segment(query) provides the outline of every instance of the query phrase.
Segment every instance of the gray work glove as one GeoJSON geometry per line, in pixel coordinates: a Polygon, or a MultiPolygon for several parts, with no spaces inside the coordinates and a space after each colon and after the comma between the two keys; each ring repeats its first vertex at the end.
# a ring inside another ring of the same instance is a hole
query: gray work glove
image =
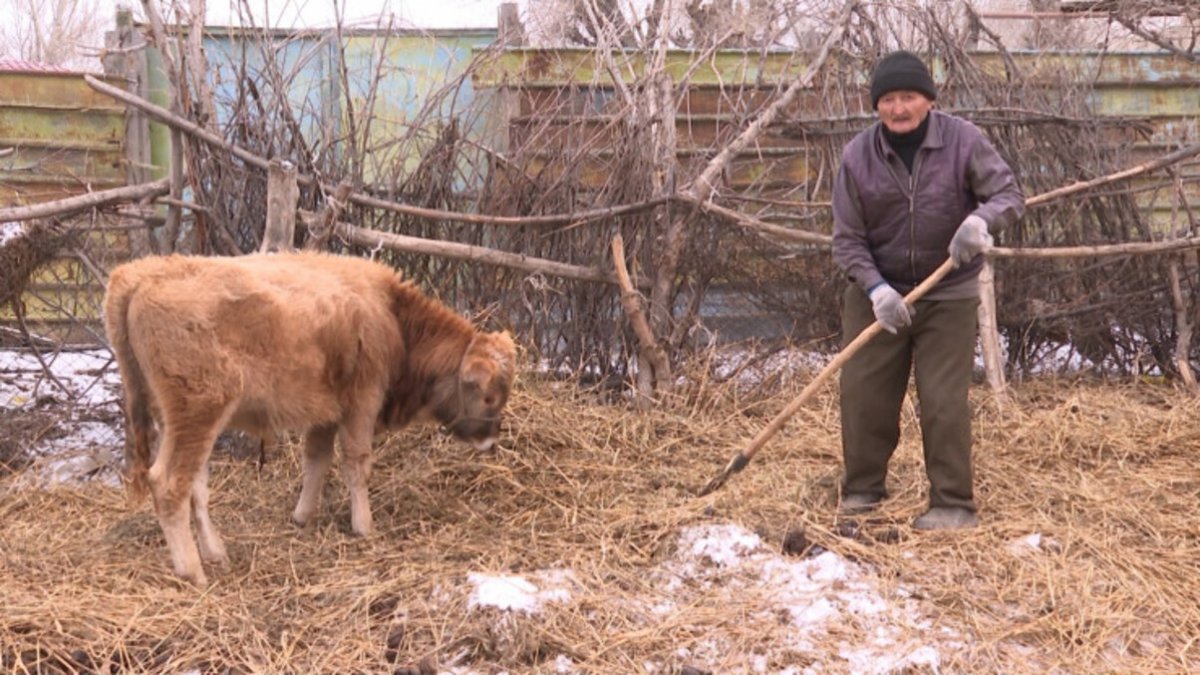
{"type": "Polygon", "coordinates": [[[899,328],[910,326],[915,309],[905,304],[904,299],[896,290],[886,283],[882,283],[873,288],[869,294],[872,304],[874,315],[883,328],[892,334],[896,334],[899,328]]]}
{"type": "Polygon", "coordinates": [[[993,237],[988,231],[987,223],[977,215],[970,215],[965,218],[956,231],[948,247],[949,256],[954,262],[955,269],[964,263],[968,263],[978,255],[993,247],[993,237]]]}

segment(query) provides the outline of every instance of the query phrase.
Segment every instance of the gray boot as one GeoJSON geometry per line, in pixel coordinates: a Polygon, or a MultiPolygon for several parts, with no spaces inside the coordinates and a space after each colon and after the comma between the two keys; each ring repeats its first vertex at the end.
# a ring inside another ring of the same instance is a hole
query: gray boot
{"type": "Polygon", "coordinates": [[[932,507],[914,521],[913,528],[917,530],[952,530],[977,527],[978,519],[975,513],[969,509],[958,507],[932,507]]]}
{"type": "Polygon", "coordinates": [[[840,506],[838,511],[840,515],[855,515],[871,511],[877,508],[883,499],[880,495],[869,493],[848,493],[843,495],[840,506]]]}

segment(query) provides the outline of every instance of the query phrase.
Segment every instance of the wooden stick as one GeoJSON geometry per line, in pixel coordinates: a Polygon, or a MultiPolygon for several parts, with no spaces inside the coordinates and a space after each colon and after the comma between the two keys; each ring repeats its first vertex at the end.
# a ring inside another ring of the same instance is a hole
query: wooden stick
{"type": "Polygon", "coordinates": [[[150,197],[158,197],[169,193],[169,179],[165,178],[154,182],[139,185],[127,186],[70,197],[60,200],[19,207],[0,208],[0,222],[21,221],[66,215],[73,212],[105,206],[116,202],[135,201],[150,197]]]}
{"type": "MultiPolygon", "coordinates": [[[[218,135],[164,108],[102,81],[90,75],[84,75],[85,82],[98,91],[141,110],[162,123],[185,132],[211,145],[223,149],[249,164],[264,171],[268,170],[268,160],[227,142],[218,135]]],[[[312,179],[302,175],[298,180],[305,186],[312,184],[312,179]]]]}
{"type": "Polygon", "coordinates": [[[717,177],[733,159],[771,125],[775,119],[799,94],[801,90],[811,86],[812,80],[828,58],[834,44],[840,41],[858,4],[858,0],[847,0],[844,5],[836,28],[827,36],[815,58],[801,75],[794,80],[779,98],[774,101],[764,110],[762,114],[714,157],[696,179],[683,191],[686,195],[700,201],[707,201],[714,190],[717,177]]]}
{"type": "MultiPolygon", "coordinates": [[[[706,495],[720,488],[731,475],[742,470],[754,456],[815,393],[830,378],[863,346],[883,330],[882,324],[876,321],[866,328],[835,356],[833,360],[790,402],[755,436],[746,449],[734,456],[722,472],[701,490],[700,496],[706,495]]],[[[905,302],[911,306],[954,269],[953,259],[948,259],[905,297],[905,302]]]]}
{"type": "Polygon", "coordinates": [[[1100,257],[1123,255],[1142,255],[1184,251],[1200,248],[1200,236],[1180,239],[1152,242],[1133,242],[1121,244],[1098,245],[1046,248],[1017,248],[995,247],[988,251],[986,255],[998,257],[1049,258],[1100,257]]]}
{"type": "Polygon", "coordinates": [[[1200,154],[1200,142],[1155,159],[1124,170],[1086,181],[1081,181],[1037,195],[1026,200],[1026,206],[1033,206],[1046,203],[1096,187],[1126,179],[1172,165],[1200,154]]]}
{"type": "MultiPolygon", "coordinates": [[[[376,231],[339,222],[334,227],[335,234],[357,245],[418,253],[491,264],[536,273],[584,281],[617,284],[614,276],[594,268],[579,266],[476,246],[376,231]]],[[[318,217],[316,213],[302,211],[301,223],[307,223],[318,217]]]]}
{"type": "Polygon", "coordinates": [[[349,197],[349,201],[362,206],[391,211],[421,218],[479,224],[502,225],[510,226],[525,225],[531,226],[577,224],[588,221],[611,219],[615,217],[649,210],[665,204],[672,199],[668,196],[658,197],[638,203],[564,214],[541,216],[496,216],[455,212],[419,207],[375,198],[359,193],[352,193],[349,197]]]}
{"type": "Polygon", "coordinates": [[[677,200],[694,206],[706,212],[720,217],[735,223],[743,227],[757,231],[767,235],[802,243],[807,243],[828,246],[832,246],[832,236],[794,229],[770,223],[726,207],[721,206],[711,201],[697,199],[686,194],[676,195],[677,200]]]}
{"type": "MultiPolygon", "coordinates": [[[[617,283],[621,290],[620,300],[640,345],[639,351],[643,361],[642,367],[648,367],[653,371],[654,391],[671,388],[672,380],[669,358],[660,344],[656,341],[642,306],[641,296],[634,288],[625,263],[625,252],[622,235],[618,233],[613,237],[611,246],[617,283]]],[[[652,398],[648,392],[640,392],[639,407],[649,402],[652,398]]]]}

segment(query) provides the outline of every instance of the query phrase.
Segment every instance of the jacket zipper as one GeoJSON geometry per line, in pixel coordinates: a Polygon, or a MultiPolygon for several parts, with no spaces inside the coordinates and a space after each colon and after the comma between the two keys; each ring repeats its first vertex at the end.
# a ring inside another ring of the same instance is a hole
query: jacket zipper
{"type": "MultiPolygon", "coordinates": [[[[919,147],[915,156],[912,170],[909,175],[909,179],[907,183],[907,190],[910,240],[908,254],[908,258],[910,270],[910,282],[914,287],[922,281],[917,278],[915,256],[915,197],[917,186],[917,178],[923,155],[923,147],[919,147]]],[[[884,161],[894,180],[904,189],[905,183],[898,175],[891,161],[884,161]]]]}
{"type": "Polygon", "coordinates": [[[914,285],[918,283],[916,266],[915,261],[915,242],[916,238],[915,223],[915,196],[917,185],[917,170],[919,166],[920,158],[920,150],[918,149],[916,158],[914,159],[913,170],[910,175],[908,200],[909,204],[909,218],[910,240],[909,256],[910,270],[910,280],[914,285]]]}

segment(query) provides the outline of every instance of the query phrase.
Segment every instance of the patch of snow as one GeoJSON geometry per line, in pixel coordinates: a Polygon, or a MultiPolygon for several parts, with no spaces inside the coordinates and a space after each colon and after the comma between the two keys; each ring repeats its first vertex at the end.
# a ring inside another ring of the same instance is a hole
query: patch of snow
{"type": "MultiPolygon", "coordinates": [[[[675,554],[654,574],[664,599],[645,601],[652,616],[683,610],[696,602],[727,600],[731,603],[754,599],[756,617],[786,618],[785,627],[773,639],[796,651],[816,655],[814,645],[837,641],[837,652],[821,656],[818,662],[796,673],[817,673],[832,670],[862,673],[892,673],[914,668],[939,669],[941,660],[939,648],[957,639],[957,632],[943,628],[939,641],[932,637],[917,642],[907,637],[919,631],[928,634],[933,622],[921,614],[910,593],[902,588],[885,594],[871,571],[828,550],[805,560],[788,557],[767,548],[760,537],[732,523],[695,525],[681,532],[675,554]],[[839,638],[842,628],[851,622],[871,637],[865,641],[839,638]]],[[[716,660],[729,650],[717,637],[677,655],[681,658],[716,660]]],[[[767,672],[765,661],[746,654],[747,666],[758,672],[767,672]]]]}
{"type": "Polygon", "coordinates": [[[1023,557],[1041,551],[1042,545],[1042,535],[1038,533],[1031,534],[1011,541],[1007,543],[1006,547],[1009,553],[1017,557],[1023,557]]]}
{"type": "MultiPolygon", "coordinates": [[[[800,560],[769,549],[758,535],[733,523],[712,523],[689,527],[680,532],[674,554],[646,575],[650,592],[631,602],[656,620],[674,612],[686,612],[711,603],[754,607],[746,619],[762,621],[773,632],[768,639],[776,645],[816,659],[805,667],[771,671],[770,659],[758,653],[744,654],[745,672],[808,675],[830,671],[883,674],[917,670],[940,671],[943,650],[959,648],[963,640],[958,631],[926,617],[910,591],[900,588],[884,591],[872,570],[829,551],[800,560]]],[[[579,583],[571,570],[551,569],[523,575],[471,573],[466,577],[472,588],[468,602],[470,608],[492,607],[505,611],[505,621],[528,620],[548,603],[568,602],[579,583]]],[[[706,663],[728,663],[730,648],[718,634],[672,650],[670,657],[700,666],[706,663]]],[[[566,655],[559,655],[547,666],[559,673],[572,672],[574,665],[566,655]]],[[[646,672],[672,672],[672,663],[648,662],[642,665],[646,672]]],[[[452,672],[473,673],[469,668],[452,672]]]]}
{"type": "Polygon", "coordinates": [[[26,230],[22,222],[4,222],[0,224],[0,246],[4,246],[10,241],[15,239],[23,235],[26,230]]]}
{"type": "Polygon", "coordinates": [[[108,350],[87,350],[44,354],[41,360],[30,351],[0,350],[0,408],[19,408],[40,400],[49,400],[86,407],[105,406],[117,403],[120,398],[120,379],[115,362],[108,350]]]}
{"type": "Polygon", "coordinates": [[[695,528],[686,531],[681,535],[679,543],[680,550],[685,552],[690,559],[721,567],[732,567],[741,561],[745,555],[763,546],[760,536],[733,525],[713,525],[708,531],[695,528]]]}
{"type": "Polygon", "coordinates": [[[36,354],[26,350],[0,350],[0,412],[35,414],[41,412],[56,420],[54,424],[21,450],[33,463],[33,468],[23,476],[20,485],[27,486],[78,482],[99,479],[115,485],[118,481],[114,468],[123,451],[123,442],[120,377],[114,360],[107,349],[36,354]]]}
{"type": "Polygon", "coordinates": [[[570,598],[570,588],[576,584],[574,574],[568,570],[544,570],[533,573],[535,581],[531,581],[522,576],[506,575],[492,575],[473,572],[468,574],[468,580],[474,587],[468,602],[469,608],[492,607],[507,611],[523,612],[533,614],[539,612],[544,604],[555,602],[567,602],[570,598]]]}
{"type": "Polygon", "coordinates": [[[1023,557],[1035,554],[1048,552],[1053,553],[1060,552],[1062,548],[1061,543],[1054,539],[1038,533],[1034,533],[1009,541],[1006,545],[1007,551],[1015,557],[1023,557]]]}

